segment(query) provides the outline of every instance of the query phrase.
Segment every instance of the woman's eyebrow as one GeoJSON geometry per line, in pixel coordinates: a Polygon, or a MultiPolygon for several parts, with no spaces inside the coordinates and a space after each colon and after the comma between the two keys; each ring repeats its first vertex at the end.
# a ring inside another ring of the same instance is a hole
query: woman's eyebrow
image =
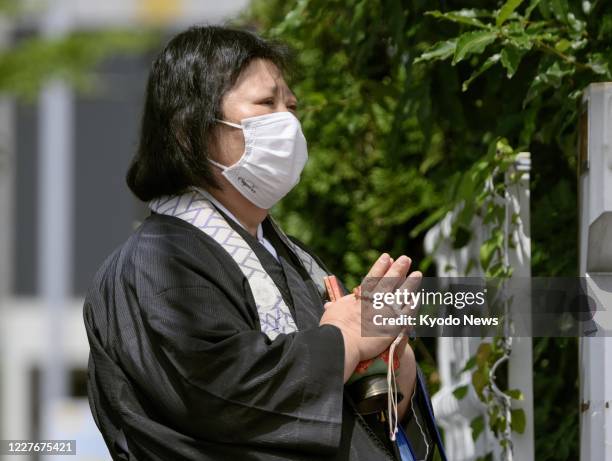
{"type": "Polygon", "coordinates": [[[267,96],[272,95],[276,95],[278,91],[278,88],[276,84],[271,85],[261,85],[259,86],[255,85],[249,88],[248,93],[255,97],[260,97],[263,95],[267,96]]]}
{"type": "MultiPolygon", "coordinates": [[[[266,91],[268,91],[272,93],[273,94],[277,94],[280,92],[281,86],[275,82],[272,84],[264,87],[266,91]]],[[[285,92],[288,97],[294,99],[297,103],[298,99],[297,98],[291,89],[286,85],[284,85],[285,92]]]]}

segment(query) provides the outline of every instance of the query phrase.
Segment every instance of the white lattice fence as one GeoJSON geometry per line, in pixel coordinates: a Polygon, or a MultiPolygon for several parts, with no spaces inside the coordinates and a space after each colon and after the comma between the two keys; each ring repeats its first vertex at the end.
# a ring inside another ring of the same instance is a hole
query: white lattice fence
{"type": "MultiPolygon", "coordinates": [[[[502,459],[498,444],[486,423],[484,432],[474,442],[470,422],[479,415],[487,421],[486,409],[471,385],[471,372],[462,370],[465,364],[475,353],[482,339],[469,337],[439,337],[438,342],[438,365],[442,386],[432,399],[437,418],[444,431],[447,450],[451,461],[471,461],[492,451],[496,460],[502,459]],[[453,393],[456,389],[469,384],[468,394],[459,401],[453,393]]],[[[452,224],[457,212],[451,212],[446,215],[441,222],[430,230],[425,237],[425,251],[433,256],[436,263],[438,277],[484,276],[478,264],[481,244],[489,237],[490,229],[476,216],[472,222],[470,241],[460,249],[453,248],[451,237],[452,224]]],[[[530,153],[520,153],[513,169],[520,174],[520,182],[509,187],[506,206],[508,220],[515,212],[520,218],[512,230],[512,239],[516,244],[515,248],[508,249],[507,259],[513,270],[513,276],[530,277],[529,186],[530,153]]],[[[509,385],[522,391],[525,399],[515,405],[524,409],[526,417],[526,426],[523,435],[512,434],[514,460],[529,461],[534,460],[533,421],[532,344],[531,338],[514,338],[509,364],[509,385]]]]}

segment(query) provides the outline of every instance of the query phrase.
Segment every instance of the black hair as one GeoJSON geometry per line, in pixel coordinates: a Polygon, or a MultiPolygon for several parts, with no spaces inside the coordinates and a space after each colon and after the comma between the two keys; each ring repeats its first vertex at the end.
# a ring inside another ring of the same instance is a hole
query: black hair
{"type": "Polygon", "coordinates": [[[218,187],[207,160],[209,139],[215,118],[223,118],[221,111],[222,96],[234,85],[240,74],[253,59],[260,58],[271,61],[283,72],[287,70],[291,56],[288,46],[279,42],[264,39],[251,31],[219,26],[192,26],[171,39],[153,62],[148,79],[138,148],[127,173],[127,183],[131,191],[141,200],[147,201],[160,196],[180,193],[192,185],[218,187]]]}

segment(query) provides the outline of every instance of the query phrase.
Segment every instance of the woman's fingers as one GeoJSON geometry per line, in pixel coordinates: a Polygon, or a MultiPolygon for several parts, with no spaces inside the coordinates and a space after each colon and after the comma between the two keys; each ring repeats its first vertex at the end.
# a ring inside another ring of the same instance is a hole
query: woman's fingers
{"type": "Polygon", "coordinates": [[[383,253],[374,264],[373,264],[368,273],[362,281],[361,286],[362,292],[368,292],[372,291],[379,279],[384,276],[391,264],[392,259],[389,254],[383,253]]]}
{"type": "Polygon", "coordinates": [[[391,260],[390,256],[386,253],[383,253],[378,259],[372,266],[370,270],[366,276],[366,278],[371,277],[382,277],[386,273],[390,266],[391,260]]]}
{"type": "MultiPolygon", "coordinates": [[[[406,291],[409,293],[416,292],[419,288],[422,282],[423,274],[419,271],[414,271],[409,274],[398,289],[403,292],[406,291]]],[[[402,309],[409,308],[412,313],[415,313],[418,306],[409,303],[406,305],[402,306],[402,309]]]]}
{"type": "Polygon", "coordinates": [[[379,293],[390,292],[401,286],[409,289],[417,287],[420,283],[422,276],[420,272],[416,271],[408,275],[412,261],[409,257],[402,255],[396,260],[390,257],[387,253],[383,253],[374,264],[362,282],[361,287],[362,292],[366,297],[370,297],[374,293],[379,293]],[[406,281],[407,276],[412,280],[406,281]]]}
{"type": "Polygon", "coordinates": [[[390,266],[375,287],[375,292],[386,292],[391,291],[405,279],[411,264],[411,259],[404,255],[402,255],[395,261],[390,266]]]}
{"type": "Polygon", "coordinates": [[[401,255],[396,262],[395,260],[384,275],[386,277],[399,277],[404,278],[407,274],[411,264],[411,259],[405,255],[401,255]]]}

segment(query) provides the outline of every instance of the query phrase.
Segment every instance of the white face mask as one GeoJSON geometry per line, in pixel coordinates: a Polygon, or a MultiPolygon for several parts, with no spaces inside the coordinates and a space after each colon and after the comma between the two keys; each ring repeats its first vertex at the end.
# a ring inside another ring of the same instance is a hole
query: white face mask
{"type": "Polygon", "coordinates": [[[228,167],[209,159],[210,162],[223,170],[223,175],[240,193],[257,206],[264,209],[269,209],[281,199],[299,182],[300,176],[308,157],[306,140],[302,132],[299,120],[291,112],[276,112],[272,113],[243,119],[240,125],[220,120],[216,121],[244,130],[245,150],[238,162],[228,167]]]}

